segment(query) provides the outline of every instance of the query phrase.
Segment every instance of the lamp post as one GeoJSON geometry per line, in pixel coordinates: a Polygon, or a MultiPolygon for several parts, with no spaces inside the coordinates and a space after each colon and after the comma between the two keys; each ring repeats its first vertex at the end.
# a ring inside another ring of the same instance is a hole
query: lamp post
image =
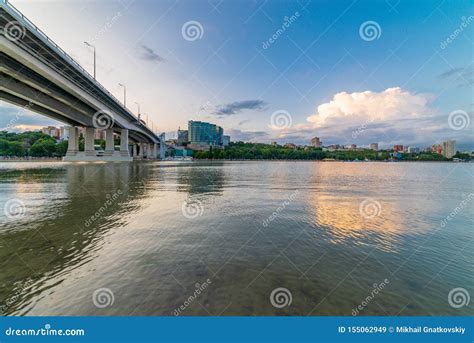
{"type": "Polygon", "coordinates": [[[140,111],[140,104],[136,102],[135,103],[138,107],[138,116],[139,122],[141,118],[140,111]]]}
{"type": "Polygon", "coordinates": [[[94,79],[96,79],[96,51],[95,46],[85,41],[84,40],[84,44],[93,49],[94,66],[94,79]]]}
{"type": "Polygon", "coordinates": [[[123,87],[123,102],[125,108],[126,106],[126,86],[121,83],[119,83],[119,86],[123,87]]]}

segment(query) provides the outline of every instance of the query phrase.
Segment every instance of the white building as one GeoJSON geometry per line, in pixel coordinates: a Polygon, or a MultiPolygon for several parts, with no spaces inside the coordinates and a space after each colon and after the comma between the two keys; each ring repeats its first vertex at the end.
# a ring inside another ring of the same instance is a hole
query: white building
{"type": "Polygon", "coordinates": [[[449,140],[442,143],[442,153],[446,158],[450,158],[455,155],[456,151],[455,147],[456,143],[456,141],[454,140],[449,140]]]}

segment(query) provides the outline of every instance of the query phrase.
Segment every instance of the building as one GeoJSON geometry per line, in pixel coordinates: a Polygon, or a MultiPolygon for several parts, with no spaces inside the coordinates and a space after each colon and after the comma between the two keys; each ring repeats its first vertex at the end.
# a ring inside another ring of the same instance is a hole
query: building
{"type": "Polygon", "coordinates": [[[443,149],[442,145],[438,144],[433,144],[431,148],[431,152],[439,154],[443,154],[443,149]]]}
{"type": "Polygon", "coordinates": [[[452,158],[456,153],[455,144],[456,146],[456,141],[454,140],[449,140],[442,143],[442,154],[447,158],[452,158]]]}
{"type": "Polygon", "coordinates": [[[223,143],[222,141],[223,146],[228,146],[230,143],[230,136],[228,135],[223,135],[223,143]]]}
{"type": "Polygon", "coordinates": [[[403,152],[404,150],[404,149],[403,145],[394,145],[393,147],[393,151],[396,152],[403,152]]]}
{"type": "Polygon", "coordinates": [[[210,123],[198,121],[192,121],[192,120],[188,122],[188,148],[195,150],[207,150],[211,147],[223,148],[223,131],[222,127],[210,123]]]}
{"type": "Polygon", "coordinates": [[[60,139],[60,129],[57,128],[53,126],[48,126],[41,129],[41,131],[42,133],[50,136],[56,139],[60,139]]]}
{"type": "Polygon", "coordinates": [[[376,151],[378,151],[378,143],[371,143],[370,145],[370,149],[376,151]]]}
{"type": "Polygon", "coordinates": [[[420,148],[416,147],[408,146],[407,148],[407,152],[410,153],[420,153],[420,148]]]}
{"type": "Polygon", "coordinates": [[[295,144],[291,143],[288,143],[284,144],[284,147],[287,148],[296,149],[297,147],[295,144]]]}
{"type": "Polygon", "coordinates": [[[105,140],[105,132],[107,131],[103,130],[95,130],[95,139],[100,140],[105,140]]]}
{"type": "Polygon", "coordinates": [[[352,144],[349,146],[347,147],[352,150],[356,150],[357,149],[357,145],[356,144],[352,144]]]}
{"type": "Polygon", "coordinates": [[[177,136],[177,143],[179,146],[183,146],[184,144],[188,142],[188,130],[184,130],[178,129],[177,136]]]}
{"type": "Polygon", "coordinates": [[[62,140],[67,140],[69,137],[69,132],[66,128],[65,126],[61,126],[59,130],[60,130],[60,134],[59,139],[62,140]]]}
{"type": "Polygon", "coordinates": [[[322,142],[321,142],[319,137],[315,137],[311,139],[311,146],[318,148],[320,148],[322,146],[322,142]]]}

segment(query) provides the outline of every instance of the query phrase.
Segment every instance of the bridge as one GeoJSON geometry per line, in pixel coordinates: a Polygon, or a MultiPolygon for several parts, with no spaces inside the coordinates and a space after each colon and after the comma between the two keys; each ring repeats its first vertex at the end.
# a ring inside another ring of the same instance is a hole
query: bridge
{"type": "Polygon", "coordinates": [[[7,102],[44,115],[67,124],[69,133],[67,154],[64,158],[65,161],[130,161],[134,158],[164,158],[164,134],[158,135],[153,132],[140,117],[137,117],[81,66],[12,5],[6,0],[0,0],[0,99],[7,102]],[[106,143],[104,152],[99,154],[95,151],[94,142],[96,130],[105,130],[106,143]],[[84,151],[79,151],[79,138],[81,132],[84,137],[84,151]],[[120,136],[120,150],[115,150],[114,137],[120,136]]]}

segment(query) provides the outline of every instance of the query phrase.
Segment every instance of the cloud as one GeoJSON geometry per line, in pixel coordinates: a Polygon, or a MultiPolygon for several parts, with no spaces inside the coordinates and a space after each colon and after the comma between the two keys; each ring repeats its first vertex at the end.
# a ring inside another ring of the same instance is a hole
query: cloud
{"type": "Polygon", "coordinates": [[[432,95],[412,93],[399,87],[393,87],[379,92],[369,91],[349,93],[343,92],[335,94],[331,100],[318,106],[315,114],[307,117],[307,123],[295,125],[279,134],[290,136],[295,132],[301,132],[303,137],[307,140],[313,136],[321,137],[324,145],[354,143],[358,145],[367,145],[373,142],[377,142],[382,146],[390,146],[394,144],[411,144],[423,147],[448,139],[465,139],[466,132],[454,131],[448,127],[448,113],[438,113],[437,109],[431,107],[432,95]]]}
{"type": "Polygon", "coordinates": [[[143,44],[141,47],[142,48],[141,57],[146,60],[153,62],[164,62],[166,61],[163,57],[159,55],[151,48],[143,44]]]}
{"type": "Polygon", "coordinates": [[[236,114],[245,110],[257,110],[259,111],[264,110],[267,104],[262,100],[250,100],[238,101],[218,106],[214,114],[222,116],[227,115],[232,115],[236,114]]]}
{"type": "Polygon", "coordinates": [[[455,81],[458,87],[465,87],[474,85],[474,67],[459,67],[457,68],[453,68],[439,75],[440,79],[455,81]]]}
{"type": "Polygon", "coordinates": [[[427,95],[419,94],[413,94],[399,87],[389,88],[381,92],[374,92],[370,91],[349,93],[345,92],[336,93],[331,101],[318,106],[316,114],[306,118],[315,128],[323,126],[338,124],[343,120],[346,126],[352,124],[360,124],[378,121],[394,120],[404,118],[413,118],[421,116],[427,112],[427,106],[431,97],[427,95]]]}

